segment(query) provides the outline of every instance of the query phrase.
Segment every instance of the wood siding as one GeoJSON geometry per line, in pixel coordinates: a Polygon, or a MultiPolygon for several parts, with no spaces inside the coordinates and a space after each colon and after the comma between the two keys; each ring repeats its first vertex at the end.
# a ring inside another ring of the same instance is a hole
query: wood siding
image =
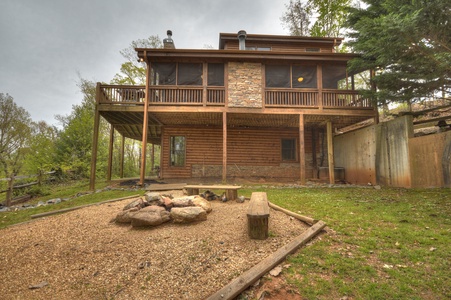
{"type": "MultiPolygon", "coordinates": [[[[248,176],[266,177],[262,173],[271,170],[273,177],[292,177],[297,180],[299,176],[299,157],[294,161],[281,161],[281,138],[288,138],[299,139],[299,132],[297,128],[286,129],[272,128],[228,128],[227,147],[227,164],[234,172],[228,171],[228,177],[240,174],[238,170],[242,172],[254,172],[248,176]],[[289,168],[290,172],[283,172],[289,168]]],[[[201,173],[205,176],[220,177],[222,168],[222,127],[209,128],[193,127],[166,127],[163,136],[163,148],[161,169],[164,178],[177,178],[202,177],[195,171],[199,168],[203,168],[201,173]],[[170,136],[186,136],[186,163],[184,167],[176,167],[170,166],[169,144],[170,136]]],[[[306,156],[310,157],[307,164],[307,176],[312,177],[312,169],[311,154],[312,150],[311,141],[311,130],[305,132],[305,146],[306,156]]]]}
{"type": "MultiPolygon", "coordinates": [[[[269,43],[258,44],[249,42],[247,42],[245,47],[268,47],[272,50],[269,51],[280,52],[291,53],[308,52],[312,52],[331,53],[333,52],[332,48],[328,47],[322,47],[314,44],[310,45],[298,45],[294,44],[290,45],[285,44],[269,43]],[[320,51],[311,51],[314,49],[318,49],[320,51]]],[[[225,42],[225,50],[239,50],[239,42],[225,42]]]]}

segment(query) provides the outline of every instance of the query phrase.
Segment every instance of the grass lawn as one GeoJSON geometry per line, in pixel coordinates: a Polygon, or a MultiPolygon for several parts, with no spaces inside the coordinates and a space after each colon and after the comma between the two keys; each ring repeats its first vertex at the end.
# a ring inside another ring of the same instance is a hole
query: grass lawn
{"type": "Polygon", "coordinates": [[[330,229],[327,234],[323,234],[316,238],[315,242],[302,249],[288,259],[291,266],[285,274],[289,283],[294,284],[305,299],[339,299],[346,296],[350,299],[451,299],[451,189],[402,189],[384,188],[379,190],[372,188],[303,188],[301,189],[266,189],[268,200],[280,206],[301,214],[325,221],[330,229]]]}
{"type": "MultiPolygon", "coordinates": [[[[269,200],[275,204],[300,214],[325,221],[328,225],[328,232],[317,236],[313,242],[288,258],[288,262],[291,266],[284,274],[288,282],[295,286],[304,299],[339,299],[346,296],[350,299],[451,299],[451,189],[404,189],[384,188],[380,189],[368,188],[260,188],[256,186],[240,190],[239,194],[249,197],[253,191],[265,191],[269,200]]],[[[31,215],[59,209],[82,205],[136,194],[144,192],[114,190],[91,194],[58,204],[14,212],[0,213],[0,229],[12,224],[30,220],[31,215]]],[[[51,195],[36,200],[44,201],[53,198],[64,198],[88,190],[88,182],[81,182],[74,185],[56,186],[50,190],[51,195]]],[[[99,183],[98,187],[106,186],[106,183],[99,183]]]]}

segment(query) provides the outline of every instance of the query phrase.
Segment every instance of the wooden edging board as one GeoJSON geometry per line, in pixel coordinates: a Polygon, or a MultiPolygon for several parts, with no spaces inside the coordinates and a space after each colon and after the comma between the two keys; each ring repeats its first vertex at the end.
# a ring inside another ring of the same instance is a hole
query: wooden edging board
{"type": "Polygon", "coordinates": [[[318,220],[314,219],[304,216],[298,214],[278,206],[268,201],[268,203],[269,207],[282,212],[306,223],[310,225],[312,225],[318,222],[318,220]]]}
{"type": "Polygon", "coordinates": [[[125,197],[108,200],[101,202],[88,204],[75,207],[73,207],[52,211],[39,214],[31,215],[31,219],[33,219],[43,217],[60,213],[67,212],[87,207],[95,205],[101,205],[101,204],[113,202],[120,201],[132,198],[140,197],[139,193],[138,195],[134,195],[125,197]]]}
{"type": "Polygon", "coordinates": [[[322,221],[317,221],[312,227],[308,228],[305,232],[298,236],[290,243],[280,248],[274,253],[240,276],[235,279],[218,291],[210,296],[207,300],[221,300],[232,299],[236,297],[249,286],[285,259],[287,255],[291,254],[306,243],[323,229],[327,225],[322,221]]]}

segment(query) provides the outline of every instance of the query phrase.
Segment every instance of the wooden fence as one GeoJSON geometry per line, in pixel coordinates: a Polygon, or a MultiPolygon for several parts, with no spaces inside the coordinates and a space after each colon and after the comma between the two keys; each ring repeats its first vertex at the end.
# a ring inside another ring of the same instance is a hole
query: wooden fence
{"type": "Polygon", "coordinates": [[[10,206],[13,196],[13,191],[17,189],[21,189],[32,186],[37,185],[41,185],[43,181],[44,176],[46,175],[50,175],[56,173],[56,171],[53,171],[49,172],[39,172],[38,174],[30,175],[14,176],[13,174],[11,177],[7,178],[1,178],[0,181],[8,181],[8,185],[6,189],[7,190],[0,190],[0,193],[6,193],[6,200],[5,202],[6,206],[10,206]],[[36,178],[36,181],[31,182],[29,183],[18,185],[13,185],[16,180],[30,179],[28,178],[36,178]]]}

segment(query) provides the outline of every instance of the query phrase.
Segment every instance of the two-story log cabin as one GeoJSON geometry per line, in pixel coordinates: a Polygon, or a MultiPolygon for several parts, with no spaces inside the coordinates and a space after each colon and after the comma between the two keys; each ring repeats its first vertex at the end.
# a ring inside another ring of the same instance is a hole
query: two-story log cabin
{"type": "MultiPolygon", "coordinates": [[[[337,53],[336,49],[342,42],[342,38],[325,38],[247,34],[243,30],[237,34],[221,33],[219,37],[219,49],[175,49],[171,34],[168,30],[168,38],[164,40],[165,47],[160,49],[142,48],[136,49],[138,58],[147,64],[147,75],[146,86],[115,86],[98,84],[91,180],[91,188],[94,188],[99,119],[101,115],[124,137],[141,140],[143,145],[140,183],[144,183],[147,142],[161,145],[160,177],[165,178],[192,178],[219,177],[225,182],[227,178],[242,177],[282,178],[303,183],[309,178],[318,178],[318,167],[328,167],[330,181],[334,183],[333,136],[339,129],[371,118],[377,123],[377,111],[370,101],[355,91],[354,74],[347,73],[347,64],[356,54],[337,53]]],[[[110,149],[109,175],[111,179],[111,153],[110,149]]]]}

